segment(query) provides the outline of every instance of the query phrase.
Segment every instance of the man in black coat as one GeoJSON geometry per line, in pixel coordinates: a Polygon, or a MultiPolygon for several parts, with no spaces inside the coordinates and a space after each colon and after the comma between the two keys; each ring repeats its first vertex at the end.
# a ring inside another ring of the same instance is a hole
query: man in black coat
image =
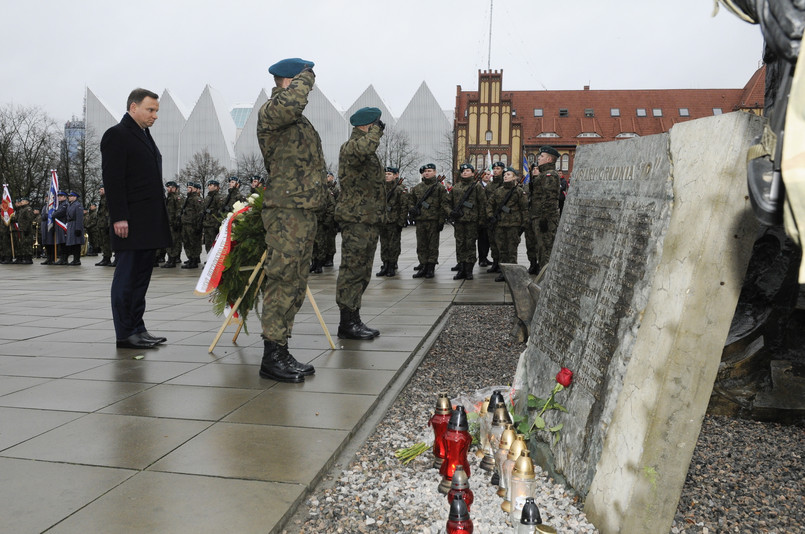
{"type": "Polygon", "coordinates": [[[159,107],[158,95],[145,89],[134,89],[127,99],[128,111],[118,125],[109,128],[102,137],[101,144],[103,182],[107,199],[110,222],[112,226],[111,247],[116,253],[117,266],[111,286],[112,312],[118,348],[151,348],[167,340],[163,337],[152,336],[144,325],[145,297],[150,281],[156,249],[171,247],[171,239],[162,180],[162,157],[148,129],[156,120],[159,107]]]}

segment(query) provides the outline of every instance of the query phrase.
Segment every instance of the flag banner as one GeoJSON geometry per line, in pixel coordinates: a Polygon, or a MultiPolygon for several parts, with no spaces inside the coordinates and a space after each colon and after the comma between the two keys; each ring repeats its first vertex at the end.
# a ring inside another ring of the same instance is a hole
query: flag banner
{"type": "Polygon", "coordinates": [[[67,224],[58,219],[54,218],[53,220],[57,226],[66,232],[67,230],[67,224]]]}
{"type": "Polygon", "coordinates": [[[486,158],[486,168],[491,174],[492,170],[492,163],[491,152],[488,150],[486,158]]]}
{"type": "Polygon", "coordinates": [[[51,172],[51,182],[48,194],[47,213],[48,213],[47,226],[48,231],[52,231],[54,222],[53,217],[53,213],[58,207],[58,193],[59,189],[58,178],[55,168],[51,172]]]}
{"type": "Polygon", "coordinates": [[[530,173],[529,164],[525,155],[523,157],[523,170],[524,178],[523,183],[527,185],[530,181],[530,173]]]}
{"type": "Polygon", "coordinates": [[[233,213],[229,213],[223,221],[220,226],[218,235],[208,255],[207,261],[196,285],[194,292],[197,295],[206,295],[213,291],[219,284],[225,267],[224,262],[232,247],[232,226],[235,220],[239,215],[252,209],[252,206],[247,205],[233,213]]]}
{"type": "Polygon", "coordinates": [[[12,201],[11,197],[9,193],[7,184],[3,184],[2,203],[0,206],[0,216],[3,222],[6,226],[10,225],[11,216],[14,214],[14,210],[12,201]]]}

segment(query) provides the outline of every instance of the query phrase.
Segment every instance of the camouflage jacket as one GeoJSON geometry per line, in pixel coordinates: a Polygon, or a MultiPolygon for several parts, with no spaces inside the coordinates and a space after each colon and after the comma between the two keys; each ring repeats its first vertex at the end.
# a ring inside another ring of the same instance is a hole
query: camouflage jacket
{"type": "Polygon", "coordinates": [[[33,229],[33,222],[36,217],[30,205],[27,205],[17,208],[12,218],[18,225],[20,231],[23,235],[27,235],[31,233],[33,229]]]}
{"type": "Polygon", "coordinates": [[[540,173],[535,177],[533,177],[529,185],[530,192],[529,199],[529,216],[533,219],[558,220],[559,216],[559,205],[560,183],[559,175],[555,169],[555,163],[547,163],[539,166],[540,173]]]}
{"type": "Polygon", "coordinates": [[[512,181],[503,184],[495,189],[489,197],[486,209],[487,218],[497,217],[496,224],[501,227],[525,227],[528,220],[528,200],[525,191],[516,182],[512,181]],[[512,188],[517,188],[507,200],[506,197],[512,188]],[[504,200],[506,200],[506,204],[502,205],[504,200]]]}
{"type": "Polygon", "coordinates": [[[335,220],[340,223],[350,223],[379,224],[383,222],[385,213],[385,202],[384,169],[376,153],[383,132],[379,126],[373,124],[367,133],[355,126],[349,140],[342,145],[339,154],[339,179],[341,190],[335,209],[335,220]]]}
{"type": "Polygon", "coordinates": [[[333,227],[335,222],[334,217],[336,202],[332,189],[327,188],[322,206],[317,212],[317,224],[322,228],[329,228],[333,227]]]}
{"type": "Polygon", "coordinates": [[[97,223],[99,230],[106,232],[110,226],[109,217],[108,207],[105,195],[101,195],[98,203],[97,210],[97,223]]]}
{"type": "Polygon", "coordinates": [[[201,226],[201,219],[203,212],[203,207],[202,200],[198,192],[195,191],[187,194],[181,212],[181,220],[182,224],[197,226],[200,230],[201,226]]]}
{"type": "Polygon", "coordinates": [[[258,115],[257,138],[269,176],[265,189],[264,207],[318,209],[324,200],[326,177],[326,167],[320,137],[308,119],[302,115],[308,101],[308,96],[313,87],[315,76],[311,71],[305,71],[294,77],[288,88],[274,87],[270,99],[261,108],[258,115]]]}
{"type": "Polygon", "coordinates": [[[98,223],[97,210],[97,206],[95,210],[89,210],[86,215],[84,221],[84,228],[88,233],[96,229],[98,223]]]}
{"type": "Polygon", "coordinates": [[[218,227],[220,224],[222,207],[223,209],[224,200],[221,196],[219,191],[212,191],[207,194],[203,201],[203,211],[202,226],[206,228],[211,227],[218,227]]]}
{"type": "Polygon", "coordinates": [[[404,191],[404,187],[401,183],[395,186],[396,181],[385,182],[386,207],[386,211],[384,221],[385,224],[392,224],[400,227],[404,227],[406,222],[409,208],[408,201],[408,194],[404,191]]]}
{"type": "Polygon", "coordinates": [[[182,208],[184,204],[184,199],[177,191],[172,193],[168,193],[166,197],[166,209],[168,216],[168,221],[171,226],[175,228],[181,225],[182,208]]]}
{"type": "Polygon", "coordinates": [[[413,219],[416,221],[437,221],[442,222],[447,218],[450,209],[448,195],[447,191],[443,185],[437,182],[437,177],[425,178],[410,191],[409,209],[413,210],[431,187],[436,184],[434,190],[420,206],[420,214],[413,219]]]}
{"type": "Polygon", "coordinates": [[[478,222],[485,221],[486,217],[486,193],[483,187],[473,177],[463,178],[462,176],[454,186],[449,195],[451,215],[459,211],[463,214],[459,217],[453,222],[478,222]],[[463,205],[460,205],[468,188],[472,189],[463,205]]]}
{"type": "Polygon", "coordinates": [[[493,176],[487,185],[485,189],[488,199],[494,191],[503,185],[503,179],[502,175],[498,177],[493,176]]]}
{"type": "Polygon", "coordinates": [[[222,212],[224,216],[230,212],[232,212],[234,204],[239,201],[245,201],[245,197],[241,192],[239,187],[234,188],[230,188],[228,191],[227,196],[224,202],[222,212]]]}

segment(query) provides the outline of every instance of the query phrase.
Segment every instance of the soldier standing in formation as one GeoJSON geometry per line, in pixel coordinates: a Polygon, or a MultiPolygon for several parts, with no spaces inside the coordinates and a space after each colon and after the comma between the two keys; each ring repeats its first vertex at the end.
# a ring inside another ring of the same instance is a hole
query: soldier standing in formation
{"type": "Polygon", "coordinates": [[[88,240],[88,244],[86,256],[98,256],[97,217],[97,203],[93,201],[89,203],[89,208],[85,216],[84,225],[88,240]]]}
{"type": "Polygon", "coordinates": [[[66,230],[64,227],[59,225],[59,223],[66,225],[66,219],[68,203],[67,202],[67,194],[62,191],[57,192],[58,206],[53,213],[54,237],[54,241],[59,257],[58,261],[54,261],[53,265],[68,265],[67,261],[66,230]]]}
{"type": "Polygon", "coordinates": [[[40,236],[42,245],[45,255],[45,260],[39,264],[44,265],[51,265],[55,263],[54,248],[54,233],[55,221],[52,222],[53,227],[48,228],[48,204],[44,204],[40,213],[40,236]]]}
{"type": "Polygon", "coordinates": [[[193,269],[199,267],[201,250],[202,229],[201,224],[204,208],[202,204],[202,199],[200,195],[201,185],[194,182],[187,182],[187,193],[180,214],[180,218],[182,226],[182,241],[187,259],[181,267],[183,269],[193,269]]]}
{"type": "Polygon", "coordinates": [[[453,279],[457,280],[464,279],[470,280],[474,278],[472,273],[476,259],[476,240],[479,232],[478,227],[479,222],[486,220],[486,193],[475,177],[475,169],[471,164],[465,163],[460,166],[460,179],[454,186],[449,195],[450,205],[450,218],[453,222],[456,246],[457,272],[453,279]]]}
{"type": "MultiPolygon", "coordinates": [[[[488,267],[490,264],[488,257],[490,246],[490,242],[486,222],[487,222],[485,214],[478,223],[478,237],[477,241],[478,259],[479,267],[488,267]]],[[[480,185],[484,193],[484,199],[488,198],[488,194],[486,190],[487,186],[490,182],[491,178],[491,173],[486,169],[481,176],[480,185]]]]}
{"type": "Polygon", "coordinates": [[[559,221],[559,207],[560,181],[555,163],[559,156],[558,151],[551,146],[542,146],[537,158],[539,174],[531,179],[529,201],[529,214],[531,223],[537,236],[537,256],[538,268],[543,268],[548,264],[559,221]]]}
{"type": "Polygon", "coordinates": [[[66,221],[67,225],[65,255],[64,255],[65,261],[68,255],[73,255],[73,261],[68,265],[77,266],[81,265],[80,258],[81,248],[84,243],[84,208],[78,199],[79,195],[72,190],[68,195],[68,203],[66,211],[66,221]]]}
{"type": "Polygon", "coordinates": [[[298,383],[316,371],[312,365],[299,362],[289,353],[288,344],[296,314],[304,302],[314,239],[316,234],[316,211],[320,209],[326,193],[325,176],[326,166],[320,137],[311,123],[303,114],[315,81],[312,62],[290,57],[269,67],[275,82],[270,98],[260,109],[258,115],[257,136],[266,169],[271,174],[265,189],[262,212],[267,252],[261,321],[264,349],[259,373],[261,377],[284,382],[298,383]]]}
{"type": "Polygon", "coordinates": [[[335,199],[332,189],[327,187],[326,192],[322,206],[317,212],[317,226],[312,255],[312,262],[310,268],[310,273],[319,274],[323,273],[322,268],[327,262],[329,256],[328,241],[328,237],[335,224],[334,213],[335,215],[335,199]]]}
{"type": "Polygon", "coordinates": [[[183,197],[180,196],[178,184],[174,181],[168,181],[166,184],[167,193],[165,202],[172,241],[172,245],[167,251],[168,257],[166,262],[161,265],[161,268],[175,268],[177,264],[181,264],[182,238],[182,228],[181,211],[184,201],[183,197]]]}
{"type": "Polygon", "coordinates": [[[0,264],[10,264],[14,261],[12,252],[11,231],[12,226],[4,223],[6,222],[0,219],[0,264]]]}
{"type": "Polygon", "coordinates": [[[99,246],[102,256],[102,260],[94,265],[98,266],[108,266],[113,267],[117,264],[112,261],[112,254],[110,238],[110,225],[107,201],[104,187],[100,187],[99,192],[99,196],[97,222],[97,231],[99,246]]]}
{"type": "MultiPolygon", "coordinates": [[[[499,161],[492,164],[492,177],[486,188],[487,197],[488,199],[493,195],[495,190],[503,186],[503,176],[506,165],[499,161]]],[[[488,235],[492,259],[492,263],[489,269],[487,269],[487,273],[500,273],[499,262],[499,247],[496,241],[493,228],[488,227],[488,235]]]]}
{"type": "MultiPolygon", "coordinates": [[[[524,230],[528,220],[528,200],[525,193],[518,183],[517,171],[512,167],[508,167],[503,175],[503,183],[501,187],[496,188],[488,200],[487,209],[487,215],[489,219],[489,226],[494,232],[494,239],[497,244],[499,252],[499,263],[517,263],[517,252],[520,241],[520,235],[524,230]]],[[[495,279],[496,282],[501,282],[506,279],[501,271],[495,279]]]]}
{"type": "MultiPolygon", "coordinates": [[[[538,254],[538,240],[535,226],[529,222],[526,226],[525,231],[526,250],[529,263],[528,274],[538,274],[538,262],[537,258],[538,254]]],[[[529,200],[530,199],[533,182],[539,173],[537,162],[530,165],[530,179],[528,185],[529,200]]]]}
{"type": "MultiPolygon", "coordinates": [[[[326,256],[322,267],[333,267],[333,261],[336,250],[336,236],[339,230],[338,226],[333,218],[332,224],[327,227],[325,235],[325,252],[326,256]]],[[[328,172],[327,177],[327,187],[332,196],[333,200],[337,203],[340,192],[340,188],[333,173],[328,172]]]]}
{"type": "Polygon", "coordinates": [[[228,187],[229,187],[226,199],[224,200],[221,212],[223,216],[233,211],[233,207],[236,202],[243,201],[246,199],[240,190],[241,183],[237,176],[233,176],[229,178],[228,187]]]}
{"type": "Polygon", "coordinates": [[[385,187],[386,203],[384,220],[380,227],[379,236],[381,251],[381,270],[375,275],[379,277],[384,276],[390,277],[395,276],[398,265],[398,259],[401,253],[401,235],[402,229],[405,225],[408,213],[407,195],[404,191],[399,176],[399,169],[395,167],[385,167],[385,187]]]}
{"type": "Polygon", "coordinates": [[[418,271],[412,278],[433,278],[436,264],[438,263],[439,243],[439,236],[444,226],[444,222],[449,212],[448,193],[436,176],[435,164],[429,163],[424,166],[423,173],[423,180],[412,189],[410,194],[411,218],[415,223],[416,229],[417,253],[419,265],[414,269],[418,271]]]}
{"type": "Polygon", "coordinates": [[[261,176],[256,175],[252,177],[250,188],[250,194],[254,194],[257,190],[258,187],[264,187],[264,180],[261,176]]]}
{"type": "Polygon", "coordinates": [[[341,228],[342,241],[341,250],[341,260],[336,287],[336,299],[340,312],[340,320],[337,337],[347,339],[371,339],[379,335],[379,331],[364,324],[360,316],[362,296],[371,278],[372,265],[378,242],[379,228],[384,219],[386,194],[384,183],[384,169],[376,153],[385,127],[384,123],[380,120],[381,110],[375,107],[364,107],[355,112],[350,118],[353,129],[349,140],[341,146],[339,154],[339,174],[341,186],[341,193],[336,207],[335,218],[341,228]]]}
{"type": "Polygon", "coordinates": [[[36,217],[27,197],[20,197],[15,204],[15,211],[11,219],[19,228],[12,233],[17,237],[15,244],[15,249],[16,257],[13,264],[23,264],[28,265],[33,263],[34,223],[36,217]]]}
{"type": "Polygon", "coordinates": [[[224,201],[221,197],[220,192],[220,183],[216,180],[211,180],[207,182],[208,192],[204,200],[202,221],[203,233],[203,241],[206,253],[209,252],[213,245],[217,236],[221,220],[220,216],[224,201]]]}

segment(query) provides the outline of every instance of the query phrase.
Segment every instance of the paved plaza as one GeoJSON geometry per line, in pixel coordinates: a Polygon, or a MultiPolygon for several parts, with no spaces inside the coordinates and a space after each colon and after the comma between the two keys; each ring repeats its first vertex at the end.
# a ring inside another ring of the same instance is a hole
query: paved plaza
{"type": "MultiPolygon", "coordinates": [[[[371,341],[340,340],[336,337],[339,315],[335,300],[337,265],[309,278],[309,285],[338,350],[332,351],[308,300],[299,312],[289,346],[294,357],[316,366],[316,374],[301,384],[278,383],[257,376],[262,353],[259,323],[255,316],[233,344],[234,326],[229,326],[212,354],[207,351],[222,322],[206,298],[192,294],[200,270],[155,269],[147,299],[146,325],[152,333],[167,336],[168,343],[154,350],[116,349],[108,294],[114,269],[93,266],[99,258],[83,258],[81,267],[0,265],[0,533],[168,532],[173,533],[228,532],[276,532],[346,447],[385,406],[434,339],[440,321],[452,304],[511,304],[508,288],[476,265],[474,281],[454,281],[455,247],[450,226],[442,233],[440,262],[434,279],[411,279],[416,262],[414,228],[405,229],[397,277],[373,277],[363,299],[362,320],[381,331],[381,336],[371,341]]],[[[520,244],[520,264],[525,263],[525,244],[520,244]]],[[[378,251],[373,273],[380,269],[378,251]]]]}

